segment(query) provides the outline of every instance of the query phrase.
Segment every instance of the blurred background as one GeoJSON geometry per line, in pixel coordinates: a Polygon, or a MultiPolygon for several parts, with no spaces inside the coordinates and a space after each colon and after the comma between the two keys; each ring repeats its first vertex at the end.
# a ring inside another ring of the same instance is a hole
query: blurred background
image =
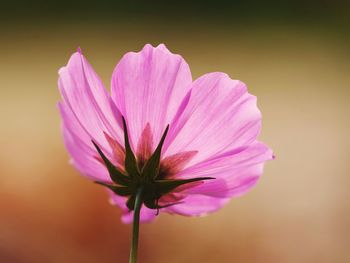
{"type": "Polygon", "coordinates": [[[9,263],[54,262],[128,262],[131,226],[120,223],[120,210],[109,205],[105,191],[82,177],[68,163],[69,157],[64,148],[60,132],[60,120],[56,105],[60,98],[57,88],[57,70],[67,63],[69,57],[79,45],[107,86],[114,66],[125,52],[140,50],[145,43],[157,44],[165,43],[172,52],[182,54],[190,65],[194,78],[211,71],[226,71],[231,77],[246,82],[251,93],[257,95],[259,106],[263,113],[263,129],[260,139],[273,148],[277,157],[275,161],[267,163],[264,175],[257,186],[248,194],[232,201],[219,212],[203,218],[189,218],[161,214],[154,223],[141,226],[140,263],[217,262],[257,263],[334,262],[341,263],[350,262],[350,165],[349,161],[350,147],[349,133],[350,57],[350,8],[349,1],[335,0],[257,1],[129,1],[38,1],[8,1],[0,3],[0,262],[9,263]]]}

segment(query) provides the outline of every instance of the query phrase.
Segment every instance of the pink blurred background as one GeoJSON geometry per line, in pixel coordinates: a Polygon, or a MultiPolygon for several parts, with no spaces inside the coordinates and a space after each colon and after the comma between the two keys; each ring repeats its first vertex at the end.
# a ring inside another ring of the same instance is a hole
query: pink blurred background
{"type": "MultiPolygon", "coordinates": [[[[219,212],[203,218],[189,218],[162,214],[154,223],[141,226],[140,263],[174,262],[241,262],[245,263],[350,262],[350,198],[349,81],[349,36],[345,17],[347,5],[338,0],[332,4],[322,1],[334,13],[321,19],[323,9],[316,10],[308,16],[310,8],[303,13],[288,16],[279,9],[260,17],[232,20],[230,14],[219,13],[213,18],[208,8],[202,16],[185,15],[180,19],[166,18],[165,6],[159,9],[125,13],[121,11],[110,19],[112,11],[107,13],[107,18],[89,17],[93,12],[93,6],[87,15],[72,19],[70,12],[61,16],[60,9],[48,9],[43,13],[38,9],[15,9],[10,3],[7,10],[17,10],[15,19],[2,11],[0,51],[0,175],[0,263],[34,262],[128,262],[131,226],[120,223],[120,210],[108,204],[108,196],[103,189],[82,177],[68,163],[69,157],[64,148],[60,132],[60,121],[56,105],[60,98],[57,89],[57,70],[66,63],[70,55],[79,45],[108,87],[112,69],[125,52],[140,50],[145,43],[165,43],[171,51],[184,55],[195,77],[211,71],[225,71],[232,77],[246,82],[251,93],[257,95],[259,106],[263,114],[263,130],[260,138],[274,149],[277,159],[267,163],[264,175],[256,187],[246,196],[234,200],[219,212]],[[25,13],[30,10],[32,17],[25,13]]],[[[307,7],[316,1],[307,1],[309,5],[298,2],[301,7],[307,7]]],[[[105,9],[97,9],[102,17],[105,9]]]]}

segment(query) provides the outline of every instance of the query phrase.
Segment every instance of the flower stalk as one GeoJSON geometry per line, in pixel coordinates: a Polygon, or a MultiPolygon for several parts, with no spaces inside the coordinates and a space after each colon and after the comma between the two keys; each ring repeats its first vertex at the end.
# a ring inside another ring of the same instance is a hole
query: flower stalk
{"type": "Polygon", "coordinates": [[[142,185],[137,191],[135,200],[134,211],[133,222],[132,239],[130,253],[129,263],[136,263],[137,261],[138,249],[139,231],[140,213],[143,201],[143,196],[144,188],[142,185]]]}

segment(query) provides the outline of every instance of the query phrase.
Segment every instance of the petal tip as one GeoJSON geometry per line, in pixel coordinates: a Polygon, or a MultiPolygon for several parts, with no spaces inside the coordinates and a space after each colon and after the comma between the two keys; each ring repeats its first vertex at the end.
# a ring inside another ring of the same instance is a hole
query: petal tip
{"type": "Polygon", "coordinates": [[[65,70],[65,66],[64,66],[60,68],[59,67],[58,74],[61,75],[63,74],[65,70]]]}
{"type": "Polygon", "coordinates": [[[169,49],[168,49],[164,43],[159,44],[156,48],[157,49],[159,49],[166,52],[170,53],[169,49]]]}

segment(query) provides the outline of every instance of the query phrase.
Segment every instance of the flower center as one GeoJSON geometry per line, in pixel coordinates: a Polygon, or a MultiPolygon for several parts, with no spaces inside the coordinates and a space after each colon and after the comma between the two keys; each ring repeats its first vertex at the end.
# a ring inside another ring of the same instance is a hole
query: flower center
{"type": "Polygon", "coordinates": [[[171,193],[180,186],[194,183],[214,178],[206,177],[183,179],[176,179],[175,176],[197,152],[193,151],[182,152],[165,158],[161,161],[161,152],[169,127],[167,126],[156,149],[152,153],[153,143],[153,138],[149,123],[144,129],[138,144],[137,151],[135,156],[130,146],[128,132],[125,120],[123,117],[124,139],[125,144],[123,152],[122,146],[105,134],[107,140],[112,147],[114,159],[118,160],[116,165],[115,165],[107,158],[96,143],[92,141],[102,160],[105,165],[114,184],[110,184],[103,182],[95,182],[108,188],[118,195],[128,197],[127,206],[130,210],[134,209],[135,200],[138,189],[142,188],[143,192],[142,203],[150,209],[158,209],[179,203],[170,202],[160,205],[159,202],[160,198],[171,193]],[[124,158],[124,165],[119,160],[124,158]]]}

